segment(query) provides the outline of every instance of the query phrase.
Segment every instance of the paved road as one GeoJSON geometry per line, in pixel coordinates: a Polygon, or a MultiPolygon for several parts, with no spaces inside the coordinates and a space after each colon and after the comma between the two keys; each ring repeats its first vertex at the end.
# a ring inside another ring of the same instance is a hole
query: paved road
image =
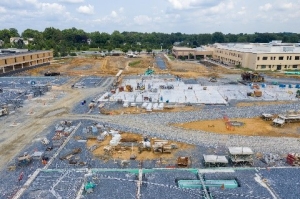
{"type": "Polygon", "coordinates": [[[166,70],[167,68],[165,63],[163,59],[162,60],[163,55],[161,54],[160,54],[156,56],[156,62],[158,67],[162,70],[166,70]]]}

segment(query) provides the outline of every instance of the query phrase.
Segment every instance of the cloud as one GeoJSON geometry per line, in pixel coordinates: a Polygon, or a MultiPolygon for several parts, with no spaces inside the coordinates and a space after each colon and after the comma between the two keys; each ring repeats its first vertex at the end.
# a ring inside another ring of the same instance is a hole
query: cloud
{"type": "Polygon", "coordinates": [[[119,9],[119,13],[120,11],[122,13],[124,10],[123,6],[122,8],[121,6],[119,9]]]}
{"type": "Polygon", "coordinates": [[[42,3],[37,0],[24,0],[28,3],[32,4],[37,8],[43,11],[46,11],[51,13],[55,12],[54,13],[62,12],[65,11],[65,6],[62,5],[57,3],[42,3]]]}
{"type": "Polygon", "coordinates": [[[82,3],[86,0],[59,0],[59,2],[68,3],[74,3],[74,4],[78,3],[82,3]]]}
{"type": "Polygon", "coordinates": [[[259,7],[259,10],[266,11],[270,10],[273,6],[269,3],[267,3],[264,5],[259,7]]]}
{"type": "Polygon", "coordinates": [[[246,8],[245,7],[241,7],[241,10],[237,12],[239,15],[242,15],[246,13],[246,8]]]}
{"type": "Polygon", "coordinates": [[[211,1],[203,0],[168,0],[168,2],[172,5],[174,9],[181,10],[194,8],[199,7],[211,7],[219,4],[223,0],[209,0],[211,1]]]}
{"type": "Polygon", "coordinates": [[[116,11],[112,11],[111,14],[112,17],[118,17],[118,15],[116,11]]]}
{"type": "Polygon", "coordinates": [[[6,13],[6,11],[5,7],[0,6],[0,13],[6,13]]]}
{"type": "Polygon", "coordinates": [[[81,7],[77,8],[77,12],[84,14],[85,14],[89,15],[94,14],[94,6],[93,6],[89,4],[90,5],[84,6],[79,6],[81,7]]]}
{"type": "Polygon", "coordinates": [[[293,8],[293,4],[291,3],[284,3],[286,4],[281,4],[280,8],[285,9],[283,10],[288,10],[293,8]]]}
{"type": "Polygon", "coordinates": [[[122,9],[120,10],[119,8],[119,12],[115,11],[116,10],[110,11],[112,12],[108,15],[104,16],[103,17],[92,20],[93,22],[100,23],[108,23],[106,22],[115,23],[119,23],[125,20],[127,18],[121,14],[123,10],[122,9]]]}
{"type": "Polygon", "coordinates": [[[139,25],[143,25],[148,23],[152,21],[152,18],[146,15],[139,15],[134,17],[134,22],[139,25]]]}

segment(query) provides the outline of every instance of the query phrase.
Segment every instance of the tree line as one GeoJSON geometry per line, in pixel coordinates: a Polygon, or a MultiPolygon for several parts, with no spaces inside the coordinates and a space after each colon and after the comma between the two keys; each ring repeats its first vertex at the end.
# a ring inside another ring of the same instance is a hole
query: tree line
{"type": "Polygon", "coordinates": [[[92,48],[101,51],[111,51],[117,48],[125,52],[130,50],[135,51],[140,51],[145,48],[148,52],[151,49],[171,49],[175,42],[180,46],[185,46],[194,48],[203,45],[216,43],[237,42],[267,43],[273,40],[281,40],[288,43],[296,43],[300,41],[300,34],[287,32],[279,33],[261,33],[247,34],[243,33],[235,34],[223,34],[222,32],[218,32],[202,34],[186,34],[178,32],[169,34],[165,33],[151,32],[153,33],[129,32],[123,32],[115,31],[111,34],[97,31],[88,33],[81,29],[72,28],[62,30],[51,27],[47,27],[44,31],[40,31],[31,29],[26,29],[20,35],[17,29],[13,28],[0,30],[0,40],[5,41],[1,48],[5,48],[14,47],[25,48],[24,44],[20,43],[10,44],[10,37],[21,37],[25,39],[32,38],[34,39],[25,47],[31,50],[48,50],[52,49],[54,52],[54,57],[59,55],[63,56],[68,54],[72,51],[83,51],[92,48]]]}

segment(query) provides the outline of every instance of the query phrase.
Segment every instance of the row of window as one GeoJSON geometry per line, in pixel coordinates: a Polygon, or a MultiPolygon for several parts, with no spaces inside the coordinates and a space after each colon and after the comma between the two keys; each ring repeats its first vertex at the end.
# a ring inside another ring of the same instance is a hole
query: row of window
{"type": "Polygon", "coordinates": [[[275,68],[280,68],[281,70],[282,67],[286,69],[292,69],[290,68],[295,69],[299,68],[298,67],[298,65],[282,65],[284,66],[280,65],[257,65],[256,69],[257,68],[258,69],[260,67],[262,69],[270,68],[268,69],[275,68]]]}
{"type": "MultiPolygon", "coordinates": [[[[293,59],[293,56],[286,56],[286,60],[292,60],[293,60],[292,57],[293,59]]],[[[277,57],[276,56],[272,56],[271,55],[270,60],[276,60],[277,57]]],[[[295,56],[294,55],[294,60],[299,60],[300,60],[300,56],[295,56]]],[[[279,55],[278,60],[284,60],[284,56],[280,56],[279,55]]],[[[261,58],[263,59],[261,60],[268,60],[269,57],[265,56],[261,58]]],[[[260,59],[260,57],[257,57],[258,62],[260,59]]]]}
{"type": "MultiPolygon", "coordinates": [[[[225,50],[224,54],[227,55],[236,57],[241,58],[242,58],[242,55],[237,53],[227,52],[225,50]]],[[[218,53],[223,53],[223,51],[217,50],[215,51],[218,53]]]]}

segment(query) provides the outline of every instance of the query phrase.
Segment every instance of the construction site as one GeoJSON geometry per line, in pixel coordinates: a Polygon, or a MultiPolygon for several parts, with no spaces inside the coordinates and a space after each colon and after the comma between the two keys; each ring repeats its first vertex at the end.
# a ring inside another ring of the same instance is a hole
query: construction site
{"type": "Polygon", "coordinates": [[[56,60],[48,66],[44,66],[20,72],[8,77],[0,77],[0,177],[0,198],[26,199],[45,198],[53,199],[64,198],[101,198],[105,199],[116,198],[199,198],[203,199],[224,198],[236,199],[245,198],[268,199],[299,198],[300,192],[298,180],[300,173],[300,83],[298,77],[252,73],[225,67],[217,64],[211,65],[204,62],[170,60],[166,54],[143,54],[132,57],[122,55],[101,57],[93,56],[81,56],[56,60]]]}

